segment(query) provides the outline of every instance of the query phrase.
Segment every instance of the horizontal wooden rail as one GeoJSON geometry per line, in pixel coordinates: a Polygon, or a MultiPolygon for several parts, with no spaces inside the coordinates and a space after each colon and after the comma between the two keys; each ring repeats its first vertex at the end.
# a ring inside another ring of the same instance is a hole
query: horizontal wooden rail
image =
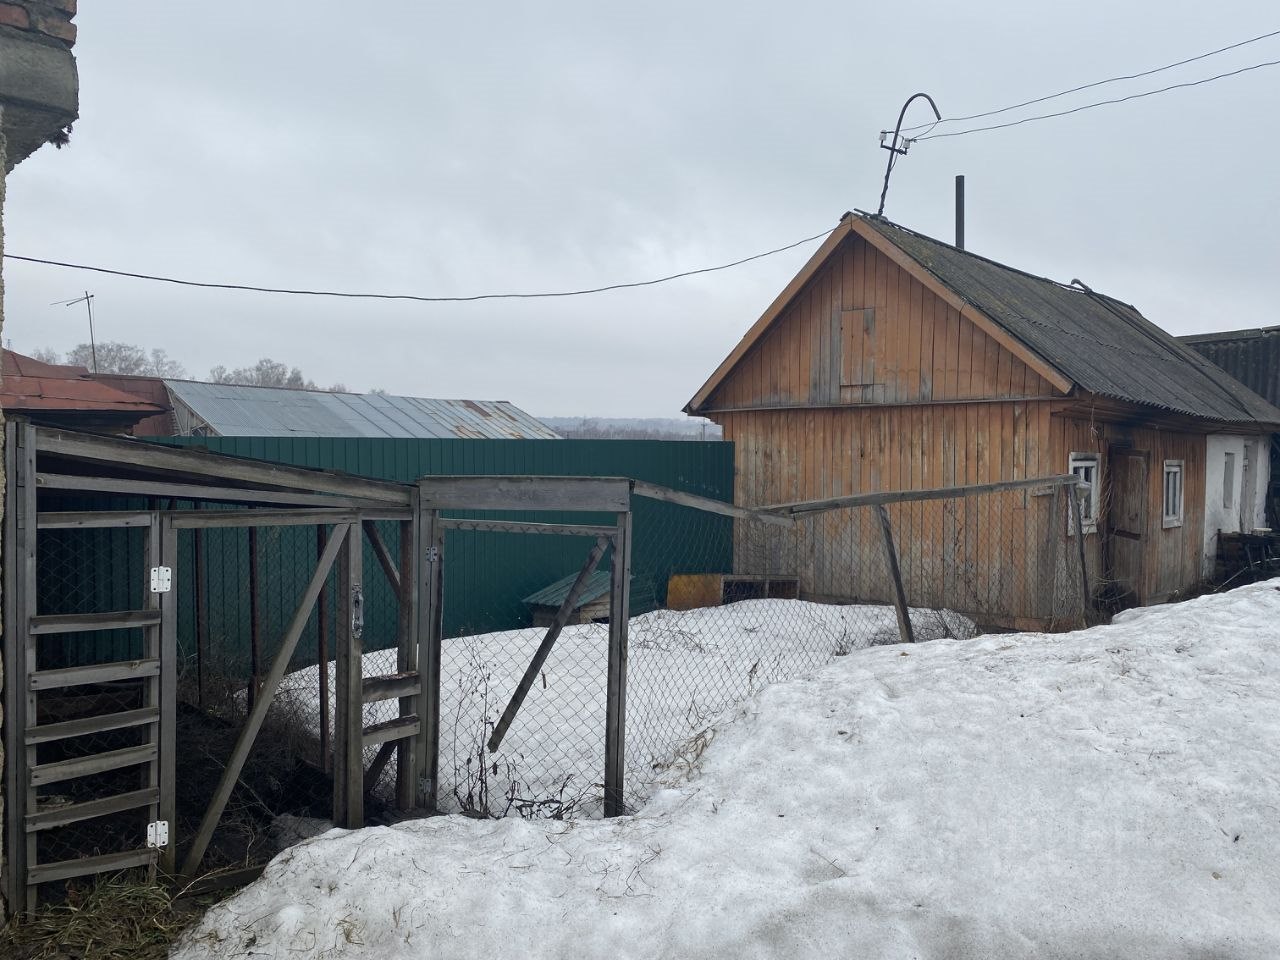
{"type": "Polygon", "coordinates": [[[81,821],[150,805],[159,801],[159,788],[151,787],[126,793],[26,814],[25,827],[28,833],[57,828],[81,821]]]}
{"type": "Polygon", "coordinates": [[[59,614],[30,617],[29,631],[32,635],[86,632],[101,630],[138,628],[159,625],[161,616],[159,610],[137,610],[80,614],[59,614]]]}
{"type": "Polygon", "coordinates": [[[363,746],[367,747],[388,741],[402,739],[419,734],[421,725],[418,716],[411,714],[363,728],[363,746]]]}
{"type": "Polygon", "coordinates": [[[488,520],[456,519],[445,518],[438,521],[439,526],[446,530],[461,530],[523,534],[542,534],[571,536],[612,537],[616,534],[617,527],[612,526],[488,520]]]}
{"type": "Polygon", "coordinates": [[[90,734],[145,725],[158,722],[159,716],[158,706],[34,726],[27,729],[24,741],[26,745],[33,745],[90,734]]]}
{"type": "Polygon", "coordinates": [[[260,503],[318,507],[329,506],[342,509],[385,508],[387,504],[383,500],[310,493],[299,493],[229,487],[218,487],[196,484],[58,474],[38,473],[36,479],[38,486],[42,488],[117,493],[202,501],[217,501],[237,503],[260,503]]]}
{"type": "Polygon", "coordinates": [[[217,510],[176,512],[169,514],[176,529],[236,528],[251,527],[325,525],[340,523],[352,523],[364,518],[399,520],[410,518],[403,512],[378,508],[356,510],[342,508],[331,510],[301,509],[217,510]]]}
{"type": "Polygon", "coordinates": [[[30,769],[30,780],[32,787],[59,782],[150,762],[156,759],[157,749],[155,744],[147,744],[128,748],[35,766],[30,769]]]}
{"type": "Polygon", "coordinates": [[[778,504],[758,508],[763,511],[793,516],[822,512],[843,508],[882,505],[904,502],[940,500],[1015,490],[1072,485],[1079,481],[1074,475],[1059,475],[1049,477],[932,489],[892,491],[858,494],[826,499],[778,504]]]}
{"type": "Polygon", "coordinates": [[[131,851],[81,858],[32,866],[27,870],[27,881],[28,885],[50,882],[101,873],[114,872],[134,867],[147,866],[154,862],[159,852],[157,849],[143,849],[131,851]]]}
{"type": "Polygon", "coordinates": [[[142,659],[135,661],[126,661],[37,671],[28,675],[28,689],[38,691],[125,680],[148,678],[158,676],[160,672],[160,659],[142,659]]]}
{"type": "Polygon", "coordinates": [[[362,703],[369,703],[409,696],[418,695],[421,691],[421,681],[418,672],[406,672],[394,674],[366,677],[362,679],[362,703]]]}
{"type": "Polygon", "coordinates": [[[152,515],[148,513],[116,511],[68,511],[64,512],[45,512],[37,514],[37,529],[83,529],[148,527],[152,521],[152,515]]]}

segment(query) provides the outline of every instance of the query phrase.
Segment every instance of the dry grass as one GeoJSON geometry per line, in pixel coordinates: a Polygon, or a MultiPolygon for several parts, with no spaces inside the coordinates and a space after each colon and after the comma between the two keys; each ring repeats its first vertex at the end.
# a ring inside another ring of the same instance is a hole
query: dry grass
{"type": "Polygon", "coordinates": [[[90,885],[69,889],[65,902],[42,907],[31,917],[15,916],[0,932],[0,956],[10,960],[163,960],[179,935],[219,897],[183,898],[162,884],[146,880],[144,875],[134,872],[99,878],[90,885]]]}

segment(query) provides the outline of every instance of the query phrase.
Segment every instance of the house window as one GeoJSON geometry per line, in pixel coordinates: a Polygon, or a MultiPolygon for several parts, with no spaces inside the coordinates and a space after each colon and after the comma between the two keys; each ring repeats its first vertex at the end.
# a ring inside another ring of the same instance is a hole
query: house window
{"type": "MultiPolygon", "coordinates": [[[[1099,458],[1097,454],[1072,452],[1070,456],[1069,465],[1069,472],[1077,477],[1087,488],[1087,496],[1082,498],[1081,521],[1083,532],[1096,532],[1100,498],[1099,487],[1099,458]]],[[[1070,527],[1074,530],[1074,522],[1070,527]]]]}
{"type": "Polygon", "coordinates": [[[1183,460],[1165,460],[1163,472],[1163,528],[1181,527],[1183,521],[1183,460]]]}
{"type": "Polygon", "coordinates": [[[1235,453],[1227,452],[1224,458],[1223,487],[1223,508],[1233,508],[1234,501],[1235,453]]]}

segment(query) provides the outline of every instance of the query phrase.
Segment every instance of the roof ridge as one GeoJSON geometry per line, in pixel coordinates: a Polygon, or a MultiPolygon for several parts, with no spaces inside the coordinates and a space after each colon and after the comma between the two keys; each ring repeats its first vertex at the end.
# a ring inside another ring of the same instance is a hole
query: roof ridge
{"type": "Polygon", "coordinates": [[[857,211],[866,220],[872,222],[873,226],[883,224],[922,240],[945,247],[954,252],[1024,277],[1051,284],[1065,291],[1086,295],[1090,294],[1106,299],[1130,309],[1137,309],[1134,305],[1115,297],[1096,290],[1087,291],[1072,283],[1067,283],[1027,271],[976,253],[966,248],[960,247],[897,223],[884,217],[857,211]]]}

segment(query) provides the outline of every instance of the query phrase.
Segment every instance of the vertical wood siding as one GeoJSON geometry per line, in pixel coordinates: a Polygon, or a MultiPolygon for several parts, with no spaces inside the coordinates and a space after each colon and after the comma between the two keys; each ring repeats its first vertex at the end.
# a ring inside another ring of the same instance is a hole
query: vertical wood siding
{"type": "Polygon", "coordinates": [[[892,261],[857,236],[845,241],[709,399],[707,407],[714,410],[767,406],[943,402],[956,399],[1046,397],[1056,393],[1053,387],[892,261]]]}

